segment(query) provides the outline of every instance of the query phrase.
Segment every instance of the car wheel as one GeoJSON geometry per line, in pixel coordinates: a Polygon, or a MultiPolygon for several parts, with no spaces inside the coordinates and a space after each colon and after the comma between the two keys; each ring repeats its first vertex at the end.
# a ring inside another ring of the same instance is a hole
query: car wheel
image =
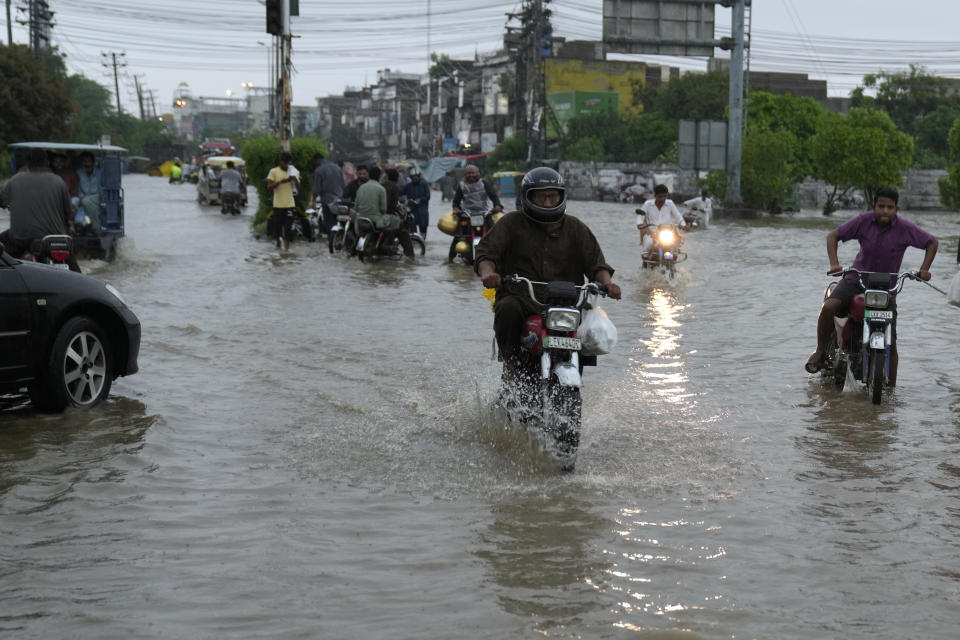
{"type": "Polygon", "coordinates": [[[68,406],[80,408],[90,408],[102,401],[109,393],[112,383],[113,355],[105,333],[99,324],[89,317],[80,316],[68,320],[57,334],[47,366],[46,379],[42,387],[40,406],[58,411],[68,406]]]}

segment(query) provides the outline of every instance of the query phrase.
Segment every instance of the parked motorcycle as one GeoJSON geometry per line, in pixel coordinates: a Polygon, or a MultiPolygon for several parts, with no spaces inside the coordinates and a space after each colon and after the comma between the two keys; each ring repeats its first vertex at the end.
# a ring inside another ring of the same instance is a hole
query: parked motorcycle
{"type": "Polygon", "coordinates": [[[225,214],[229,213],[233,215],[238,215],[241,213],[240,204],[241,199],[239,194],[229,193],[221,193],[221,214],[225,214]]]}
{"type": "MultiPolygon", "coordinates": [[[[897,314],[894,307],[894,296],[900,292],[906,279],[920,279],[916,273],[905,273],[868,272],[848,269],[838,273],[832,273],[828,275],[842,277],[848,274],[855,274],[864,292],[853,297],[846,316],[834,318],[835,331],[831,335],[825,351],[825,358],[821,373],[841,389],[845,385],[848,368],[855,379],[864,383],[874,405],[880,403],[884,386],[888,379],[893,330],[897,314]]],[[[824,300],[829,297],[840,281],[829,284],[824,294],[824,300]]]]}
{"type": "MultiPolygon", "coordinates": [[[[664,224],[658,226],[656,232],[652,234],[654,238],[653,248],[642,256],[642,268],[647,269],[654,269],[663,275],[673,278],[676,274],[676,265],[687,259],[687,254],[680,249],[683,243],[682,237],[672,225],[664,224]]],[[[641,232],[646,233],[650,225],[641,226],[641,232]]]]}
{"type": "MultiPolygon", "coordinates": [[[[518,275],[504,277],[504,284],[526,285],[528,297],[541,311],[527,318],[522,334],[520,355],[515,380],[510,382],[509,393],[517,394],[512,398],[502,398],[506,408],[522,422],[539,428],[547,437],[562,470],[573,471],[580,439],[582,403],[581,392],[583,366],[595,366],[597,356],[581,354],[581,340],[577,333],[590,294],[607,295],[603,285],[593,282],[583,285],[563,281],[537,282],[518,275]],[[534,286],[542,287],[543,299],[536,297],[534,286]]],[[[505,377],[509,374],[505,364],[505,377]]]]}

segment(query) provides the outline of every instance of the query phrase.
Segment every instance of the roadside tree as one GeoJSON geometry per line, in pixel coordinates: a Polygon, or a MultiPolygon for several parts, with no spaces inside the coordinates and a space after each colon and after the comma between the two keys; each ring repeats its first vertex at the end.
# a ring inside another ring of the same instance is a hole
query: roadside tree
{"type": "Polygon", "coordinates": [[[952,163],[949,168],[948,175],[938,180],[941,204],[952,210],[960,210],[960,117],[954,123],[949,133],[949,147],[952,163]]]}
{"type": "Polygon", "coordinates": [[[69,139],[71,132],[70,119],[72,112],[71,101],[64,83],[64,67],[62,59],[53,53],[35,58],[26,45],[0,46],[0,106],[0,151],[9,143],[19,141],[69,139]]]}
{"type": "Polygon", "coordinates": [[[810,141],[810,152],[813,165],[813,176],[824,180],[834,187],[822,211],[827,216],[837,209],[836,197],[850,189],[862,189],[868,202],[872,202],[875,190],[881,186],[902,184],[902,171],[910,166],[913,153],[914,144],[910,136],[898,130],[888,115],[876,109],[852,108],[846,116],[831,114],[821,129],[810,141]]]}
{"type": "MultiPolygon", "coordinates": [[[[271,168],[277,165],[277,158],[282,149],[280,138],[272,137],[249,138],[244,143],[242,156],[245,162],[245,168],[248,178],[248,184],[256,187],[259,205],[252,224],[255,231],[260,232],[265,231],[267,218],[272,210],[272,195],[266,186],[266,178],[271,168]]],[[[302,209],[312,190],[313,174],[313,155],[318,152],[328,155],[324,143],[317,138],[292,138],[291,143],[292,164],[300,171],[300,185],[296,199],[298,208],[302,209]]]]}

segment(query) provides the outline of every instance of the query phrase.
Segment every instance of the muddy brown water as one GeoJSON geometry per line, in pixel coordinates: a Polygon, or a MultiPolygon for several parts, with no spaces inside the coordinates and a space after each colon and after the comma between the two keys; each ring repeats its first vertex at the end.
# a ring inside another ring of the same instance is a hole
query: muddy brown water
{"type": "MultiPolygon", "coordinates": [[[[899,387],[875,407],[862,391],[835,391],[803,373],[826,276],[825,234],[836,222],[809,212],[788,218],[717,224],[687,237],[688,259],[674,282],[641,274],[631,205],[575,202],[569,207],[594,229],[623,288],[624,300],[602,304],[619,329],[619,347],[585,375],[583,443],[575,473],[559,476],[526,437],[490,408],[499,377],[491,358],[492,314],[472,271],[444,263],[449,239],[432,229],[420,264],[364,264],[328,254],[324,245],[298,244],[284,256],[249,232],[252,209],[237,219],[196,204],[192,187],[135,175],[126,180],[128,237],[116,262],[83,266],[118,287],[144,324],[139,374],[116,382],[109,402],[91,411],[45,416],[8,397],[0,414],[0,636],[15,638],[953,638],[960,618],[960,311],[924,285],[909,282],[901,298],[899,387]]],[[[942,238],[933,283],[945,289],[954,273],[959,217],[954,213],[905,213],[942,238]]],[[[918,267],[922,253],[909,251],[904,267],[918,267]]],[[[434,192],[432,220],[446,210],[434,192]]],[[[848,265],[856,250],[844,245],[840,255],[848,265]]]]}

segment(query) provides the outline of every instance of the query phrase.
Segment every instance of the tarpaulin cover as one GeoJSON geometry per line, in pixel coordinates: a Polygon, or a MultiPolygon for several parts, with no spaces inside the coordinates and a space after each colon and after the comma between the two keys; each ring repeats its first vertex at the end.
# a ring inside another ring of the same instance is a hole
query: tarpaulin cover
{"type": "Polygon", "coordinates": [[[420,167],[422,174],[422,179],[429,183],[437,181],[447,173],[455,168],[465,166],[467,161],[463,158],[445,157],[436,157],[431,159],[426,167],[420,167]]]}

